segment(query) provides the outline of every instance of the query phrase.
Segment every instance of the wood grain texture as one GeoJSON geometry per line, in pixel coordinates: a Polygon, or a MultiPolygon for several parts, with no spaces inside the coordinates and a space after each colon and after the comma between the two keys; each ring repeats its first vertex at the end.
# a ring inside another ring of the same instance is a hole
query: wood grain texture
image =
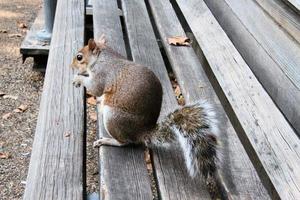
{"type": "MultiPolygon", "coordinates": [[[[136,0],[124,0],[122,5],[128,34],[132,57],[134,61],[149,67],[158,77],[162,84],[164,93],[163,102],[160,119],[170,112],[171,112],[178,106],[167,72],[165,65],[158,46],[144,1],[136,0]]],[[[170,199],[170,200],[183,199],[189,200],[204,199],[210,199],[203,180],[199,177],[191,179],[187,173],[181,150],[175,148],[167,149],[158,148],[153,150],[154,165],[155,173],[158,185],[158,190],[160,198],[165,200],[170,199]]]]}
{"type": "MultiPolygon", "coordinates": [[[[100,195],[102,200],[127,200],[139,200],[146,199],[144,200],[152,199],[151,185],[144,158],[144,152],[142,147],[114,147],[102,146],[99,150],[100,176],[100,195]]],[[[102,0],[100,1],[93,1],[93,6],[94,12],[93,16],[94,28],[94,37],[99,38],[104,32],[108,43],[113,49],[126,57],[125,42],[124,44],[122,29],[119,16],[119,11],[116,0],[102,0]]],[[[98,113],[98,131],[99,137],[108,136],[104,128],[101,113],[98,113]]]]}
{"type": "MultiPolygon", "coordinates": [[[[269,21],[267,27],[261,26],[259,32],[250,32],[248,25],[244,24],[239,17],[232,9],[225,0],[211,0],[206,2],[209,7],[210,8],[229,37],[233,42],[251,69],[275,102],[300,135],[300,108],[297,102],[300,102],[300,90],[282,69],[282,63],[278,61],[279,58],[274,55],[274,51],[282,52],[281,58],[289,62],[289,58],[283,58],[284,55],[292,56],[291,52],[300,50],[296,41],[289,37],[271,20],[267,14],[263,14],[263,16],[256,14],[255,11],[262,12],[261,8],[257,5],[251,3],[252,7],[250,6],[247,8],[253,12],[260,19],[259,16],[263,19],[254,23],[261,23],[259,21],[269,21]],[[277,49],[270,46],[266,46],[266,41],[269,43],[276,43],[277,46],[282,44],[287,45],[293,43],[293,46],[290,46],[291,50],[278,47],[277,49]],[[264,37],[264,42],[257,36],[265,30],[267,33],[264,37]],[[269,26],[273,27],[273,32],[269,32],[269,26]],[[279,33],[278,31],[282,33],[275,38],[273,36],[279,33]],[[283,42],[283,38],[288,39],[288,41],[283,42]]],[[[297,62],[289,66],[298,65],[297,62]]],[[[298,55],[293,59],[297,59],[298,55]]]]}
{"type": "Polygon", "coordinates": [[[230,112],[229,117],[235,127],[238,134],[257,170],[272,198],[293,199],[299,199],[300,195],[300,175],[298,172],[300,169],[300,143],[299,139],[276,106],[257,80],[254,75],[226,35],[203,1],[199,0],[183,1],[185,0],[178,0],[177,2],[197,40],[210,67],[208,71],[214,78],[217,83],[216,88],[222,89],[223,93],[219,96],[223,96],[228,103],[224,102],[226,110],[230,112]]]}
{"type": "Polygon", "coordinates": [[[266,12],[283,28],[296,40],[300,43],[300,16],[289,8],[289,7],[280,0],[267,1],[263,0],[256,0],[256,1],[265,11],[266,12]]]}
{"type": "Polygon", "coordinates": [[[256,39],[274,60],[279,66],[289,79],[294,83],[296,87],[300,90],[300,68],[298,67],[300,63],[300,45],[293,40],[281,29],[277,25],[273,20],[269,18],[257,4],[251,0],[245,0],[242,2],[239,0],[225,0],[232,10],[242,23],[246,26],[248,30],[256,39]]]}
{"type": "Polygon", "coordinates": [[[270,199],[242,145],[236,133],[228,119],[203,69],[202,66],[193,49],[188,47],[175,47],[168,44],[167,38],[176,35],[184,36],[185,34],[172,6],[168,0],[149,0],[152,12],[161,37],[163,45],[177,79],[179,83],[187,104],[205,99],[219,106],[217,114],[221,122],[221,135],[218,136],[221,143],[219,151],[220,171],[223,180],[229,191],[229,195],[234,199],[270,199]],[[249,182],[244,180],[251,180],[249,182]]]}
{"type": "Polygon", "coordinates": [[[77,49],[83,45],[84,37],[84,2],[79,0],[59,0],[57,3],[56,15],[54,25],[52,40],[45,78],[39,113],[33,146],[24,198],[27,200],[34,200],[41,199],[46,200],[50,199],[61,200],[72,200],[83,199],[85,191],[83,167],[84,137],[84,96],[83,89],[75,88],[72,84],[73,72],[70,66],[71,61],[77,49]],[[69,133],[69,137],[64,136],[69,133]]]}
{"type": "Polygon", "coordinates": [[[283,0],[283,1],[293,8],[295,11],[296,12],[299,14],[300,14],[300,0],[283,0]]]}
{"type": "Polygon", "coordinates": [[[30,29],[27,33],[24,40],[23,41],[20,48],[20,52],[21,54],[30,55],[48,55],[49,51],[50,45],[49,43],[39,41],[36,35],[39,31],[43,29],[44,21],[44,16],[43,9],[41,9],[38,13],[36,18],[30,29]]]}

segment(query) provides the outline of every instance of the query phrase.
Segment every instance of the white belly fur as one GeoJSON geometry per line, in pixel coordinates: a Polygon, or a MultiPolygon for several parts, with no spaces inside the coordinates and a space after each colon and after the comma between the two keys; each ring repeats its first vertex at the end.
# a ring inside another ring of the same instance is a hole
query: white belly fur
{"type": "Polygon", "coordinates": [[[99,111],[100,112],[102,113],[104,105],[104,95],[103,95],[99,97],[97,97],[97,103],[99,103],[100,104],[99,111]]]}
{"type": "Polygon", "coordinates": [[[106,105],[103,105],[101,111],[102,109],[103,121],[104,127],[108,134],[112,137],[108,130],[107,124],[109,120],[110,120],[112,116],[112,112],[113,112],[111,107],[106,105]]]}

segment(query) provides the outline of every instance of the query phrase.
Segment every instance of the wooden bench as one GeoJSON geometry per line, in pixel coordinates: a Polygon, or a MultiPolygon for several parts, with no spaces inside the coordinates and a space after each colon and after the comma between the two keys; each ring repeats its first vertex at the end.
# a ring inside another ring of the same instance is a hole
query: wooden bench
{"type": "MultiPolygon", "coordinates": [[[[104,33],[110,46],[121,54],[137,62],[150,67],[162,82],[164,94],[161,118],[178,106],[167,69],[173,71],[179,84],[186,102],[191,103],[201,99],[208,99],[216,104],[222,121],[222,132],[220,152],[219,171],[224,191],[224,196],[231,199],[299,199],[300,195],[300,141],[296,134],[264,89],[202,0],[179,0],[175,1],[163,0],[121,0],[98,0],[92,2],[94,38],[98,38],[104,33]],[[193,38],[193,47],[180,47],[170,46],[167,42],[168,37],[179,35],[185,36],[188,31],[193,38]]],[[[54,28],[40,109],[24,199],[86,199],[85,182],[85,111],[83,91],[75,88],[71,85],[73,72],[69,67],[70,60],[84,41],[84,3],[78,0],[58,0],[56,18],[54,28]]],[[[114,147],[102,146],[99,150],[100,199],[128,199],[132,200],[151,199],[171,200],[176,199],[211,199],[201,176],[192,179],[188,176],[181,153],[176,147],[169,149],[150,149],[150,164],[145,161],[148,151],[142,147],[114,147]]],[[[98,113],[98,136],[107,136],[103,127],[101,113],[98,113]]]]}
{"type": "Polygon", "coordinates": [[[205,3],[199,0],[193,0],[188,2],[179,0],[178,4],[182,11],[195,36],[200,47],[209,65],[208,72],[214,80],[217,89],[220,89],[220,97],[235,128],[262,180],[265,186],[272,198],[293,199],[298,199],[300,196],[300,174],[297,172],[300,170],[299,143],[299,139],[294,131],[258,81],[254,75],[219,25],[205,4],[205,3]]]}
{"type": "Polygon", "coordinates": [[[289,121],[300,135],[300,106],[296,103],[300,101],[300,45],[299,41],[300,33],[300,16],[287,7],[282,1],[271,1],[249,0],[242,1],[230,0],[213,0],[211,1],[206,1],[208,5],[219,21],[223,28],[258,79],[264,86],[267,91],[289,121]],[[265,10],[271,14],[271,18],[266,14],[265,10]]]}
{"type": "Polygon", "coordinates": [[[73,73],[69,66],[72,58],[76,52],[78,48],[83,46],[84,42],[84,2],[73,0],[58,0],[52,39],[50,49],[44,83],[35,135],[29,168],[24,198],[33,200],[42,199],[59,199],[63,200],[70,199],[83,199],[85,191],[85,173],[84,169],[85,161],[84,155],[85,145],[85,127],[84,94],[83,89],[77,89],[72,85],[73,73]]]}

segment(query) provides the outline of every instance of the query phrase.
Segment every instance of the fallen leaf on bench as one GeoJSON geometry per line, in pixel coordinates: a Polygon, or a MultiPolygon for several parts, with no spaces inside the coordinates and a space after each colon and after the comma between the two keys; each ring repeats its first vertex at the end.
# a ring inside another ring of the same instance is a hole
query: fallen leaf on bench
{"type": "Polygon", "coordinates": [[[91,120],[93,121],[97,121],[97,116],[96,112],[90,112],[89,115],[91,120]]]}
{"type": "Polygon", "coordinates": [[[4,99],[8,99],[6,98],[17,100],[19,98],[17,96],[9,95],[8,96],[7,94],[3,96],[4,99]]]}
{"type": "Polygon", "coordinates": [[[16,109],[13,111],[18,113],[26,111],[28,108],[28,106],[23,104],[21,105],[16,109]]]}
{"type": "Polygon", "coordinates": [[[11,117],[12,113],[7,113],[3,115],[2,118],[3,119],[5,120],[11,117]]]}
{"type": "Polygon", "coordinates": [[[188,37],[182,36],[173,36],[175,37],[170,37],[168,38],[168,42],[170,45],[181,46],[190,46],[190,39],[188,37]]]}
{"type": "Polygon", "coordinates": [[[6,159],[10,158],[10,155],[8,153],[0,152],[0,159],[6,159]]]}
{"type": "Polygon", "coordinates": [[[64,134],[65,137],[70,137],[71,133],[70,131],[66,131],[64,134]]]}
{"type": "Polygon", "coordinates": [[[87,99],[87,103],[91,105],[96,105],[97,101],[95,97],[90,97],[88,98],[87,99]]]}

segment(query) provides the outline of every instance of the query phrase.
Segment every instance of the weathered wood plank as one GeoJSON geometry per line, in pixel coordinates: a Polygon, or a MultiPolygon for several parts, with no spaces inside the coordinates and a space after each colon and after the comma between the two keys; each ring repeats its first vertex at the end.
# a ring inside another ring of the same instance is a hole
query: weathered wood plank
{"type": "Polygon", "coordinates": [[[246,0],[242,2],[239,0],[225,0],[232,10],[238,17],[241,21],[254,36],[263,47],[278,64],[281,69],[297,87],[300,91],[300,71],[299,67],[300,61],[300,48],[299,44],[294,42],[291,38],[287,36],[285,32],[277,26],[278,25],[266,15],[263,11],[253,0],[246,0]]]}
{"type": "MultiPolygon", "coordinates": [[[[132,57],[134,61],[148,66],[159,78],[162,84],[164,93],[162,108],[160,119],[173,110],[178,106],[165,66],[163,59],[158,46],[144,1],[136,0],[124,0],[122,5],[128,34],[132,57]]],[[[199,177],[191,179],[187,173],[184,161],[180,150],[175,148],[169,149],[158,149],[160,148],[154,150],[153,154],[155,173],[158,185],[159,196],[163,199],[171,199],[169,200],[182,199],[192,200],[201,199],[210,199],[203,180],[199,177]]]]}
{"type": "Polygon", "coordinates": [[[84,2],[79,0],[57,0],[56,19],[54,25],[52,40],[41,101],[35,136],[25,192],[24,199],[28,200],[45,199],[43,200],[53,199],[70,200],[83,199],[85,191],[84,168],[84,126],[84,96],[83,89],[77,89],[72,85],[73,73],[70,67],[71,59],[78,48],[83,45],[84,37],[84,2]],[[64,136],[69,133],[68,137],[64,136]]]}
{"type": "MultiPolygon", "coordinates": [[[[100,174],[100,193],[101,199],[110,200],[108,199],[116,200],[120,199],[121,200],[127,199],[133,200],[152,199],[151,185],[144,158],[143,147],[123,147],[125,148],[115,147],[101,146],[99,152],[100,174]]],[[[122,29],[119,16],[119,11],[116,0],[102,0],[100,1],[93,1],[94,12],[93,16],[94,26],[94,37],[99,38],[104,33],[110,46],[121,54],[126,56],[125,42],[124,44],[122,29]]],[[[103,125],[101,113],[98,113],[98,123],[99,131],[98,133],[100,137],[108,136],[103,125]]]]}
{"type": "Polygon", "coordinates": [[[267,1],[263,0],[256,0],[256,1],[273,19],[283,28],[296,40],[300,43],[300,16],[294,12],[285,4],[280,0],[267,1]]]}
{"type": "Polygon", "coordinates": [[[299,139],[276,106],[257,80],[254,75],[219,25],[203,1],[199,0],[183,1],[185,0],[178,0],[177,2],[197,40],[209,65],[207,69],[208,73],[213,76],[213,80],[217,89],[222,89],[219,95],[224,98],[225,109],[230,113],[229,117],[235,127],[238,134],[257,170],[272,198],[293,199],[299,199],[300,195],[300,174],[298,173],[300,169],[300,143],[299,139]]]}
{"type": "MultiPolygon", "coordinates": [[[[206,2],[224,29],[254,73],[289,121],[300,135],[300,109],[297,102],[300,102],[300,91],[298,87],[284,70],[284,66],[291,69],[294,68],[299,71],[300,57],[300,48],[299,44],[278,27],[276,23],[271,20],[267,14],[264,14],[260,7],[252,2],[245,0],[243,5],[247,5],[248,11],[244,10],[249,18],[244,22],[244,13],[236,14],[228,3],[224,0],[218,1],[216,0],[206,1],[206,2]],[[250,18],[261,19],[250,22],[250,18]],[[239,17],[243,15],[243,20],[239,17]]],[[[295,77],[300,78],[300,73],[291,71],[288,73],[293,73],[295,77]]]]}
{"type": "Polygon", "coordinates": [[[200,62],[192,48],[182,47],[175,47],[168,44],[167,38],[176,35],[186,35],[169,1],[167,0],[148,0],[159,32],[162,39],[162,43],[173,69],[187,103],[191,103],[202,99],[207,99],[219,106],[218,111],[219,118],[222,120],[222,130],[219,139],[221,142],[219,155],[220,163],[220,173],[224,182],[227,187],[230,197],[236,199],[270,199],[256,172],[237,135],[223,109],[220,102],[215,93],[204,71],[200,62]],[[249,182],[244,180],[252,180],[249,182]]]}
{"type": "Polygon", "coordinates": [[[21,54],[25,54],[30,56],[35,55],[48,55],[50,46],[49,42],[43,42],[39,40],[38,39],[36,36],[37,32],[41,30],[42,30],[44,23],[44,16],[43,9],[41,9],[38,13],[36,18],[30,29],[27,33],[24,40],[23,41],[20,48],[20,52],[21,54]]]}
{"type": "Polygon", "coordinates": [[[295,11],[296,12],[299,14],[300,14],[300,1],[298,0],[282,0],[292,7],[295,11]]]}

